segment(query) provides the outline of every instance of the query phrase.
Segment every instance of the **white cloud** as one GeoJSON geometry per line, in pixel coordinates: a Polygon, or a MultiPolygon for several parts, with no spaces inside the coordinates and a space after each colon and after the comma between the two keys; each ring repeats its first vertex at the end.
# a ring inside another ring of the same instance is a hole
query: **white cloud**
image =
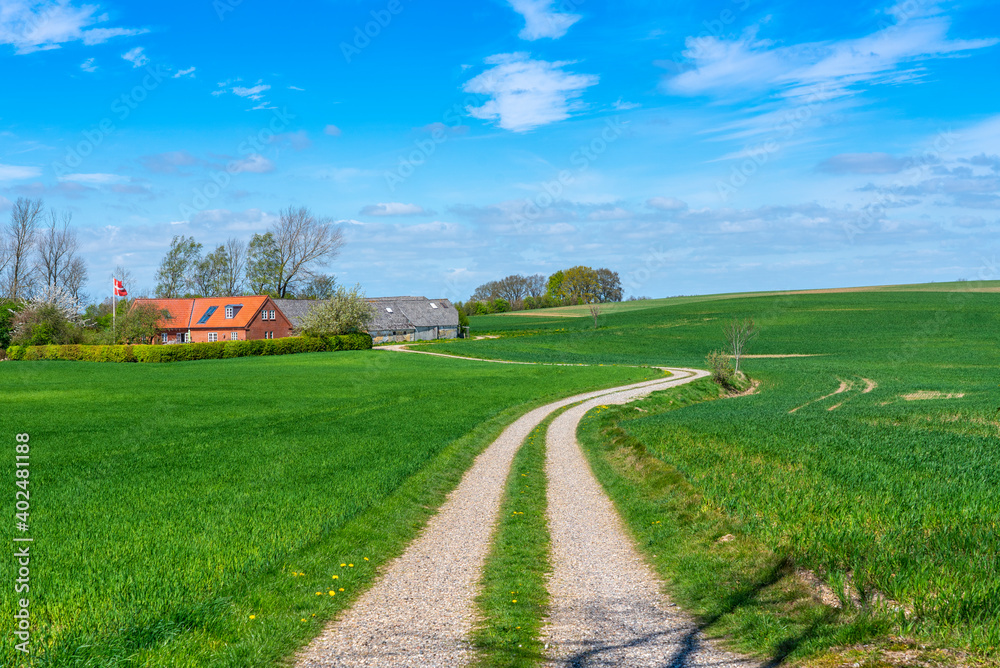
{"type": "Polygon", "coordinates": [[[615,110],[624,111],[635,109],[640,107],[641,105],[637,103],[625,102],[621,97],[614,103],[613,107],[615,110]]]}
{"type": "Polygon", "coordinates": [[[39,177],[42,173],[39,167],[0,164],[0,181],[9,181],[20,180],[39,177]]]}
{"type": "Polygon", "coordinates": [[[95,58],[90,58],[81,63],[80,68],[81,70],[89,73],[93,73],[97,70],[97,66],[95,64],[95,58]]]}
{"type": "Polygon", "coordinates": [[[407,204],[395,202],[389,203],[380,203],[373,205],[368,205],[361,209],[360,214],[372,216],[396,216],[419,215],[426,215],[431,212],[426,211],[424,208],[414,204],[407,204]]]}
{"type": "Polygon", "coordinates": [[[305,89],[293,85],[289,85],[288,88],[290,90],[300,91],[300,92],[305,90],[305,89]]]}
{"type": "Polygon", "coordinates": [[[687,209],[688,207],[687,203],[679,199],[672,197],[654,197],[649,199],[648,199],[646,203],[649,207],[663,211],[682,211],[687,209]]]}
{"type": "Polygon", "coordinates": [[[573,111],[583,107],[578,99],[585,89],[598,83],[598,76],[569,73],[561,69],[572,62],[550,62],[530,59],[527,53],[498,54],[486,59],[486,64],[494,66],[467,82],[464,87],[465,92],[487,95],[492,98],[481,106],[467,108],[471,116],[486,120],[496,120],[499,127],[516,132],[525,132],[536,127],[568,118],[573,111]]]}
{"type": "Polygon", "coordinates": [[[271,89],[271,85],[259,84],[252,87],[246,87],[238,86],[232,88],[232,92],[238,96],[248,98],[255,101],[262,99],[261,93],[271,89]]]}
{"type": "Polygon", "coordinates": [[[324,132],[326,135],[339,137],[342,133],[340,128],[334,125],[330,124],[324,128],[324,132]]]}
{"type": "Polygon", "coordinates": [[[121,55],[122,59],[132,63],[133,68],[139,68],[144,66],[149,63],[149,59],[144,52],[144,47],[136,47],[121,55]]]}
{"type": "Polygon", "coordinates": [[[116,174],[100,173],[76,173],[59,177],[59,181],[66,181],[92,185],[100,185],[121,183],[127,181],[127,178],[116,174]]]}
{"type": "Polygon", "coordinates": [[[234,171],[256,173],[268,173],[274,170],[274,163],[260,154],[251,154],[245,159],[234,161],[231,165],[234,171]]]}
{"type": "Polygon", "coordinates": [[[705,95],[738,98],[768,91],[786,98],[800,97],[821,91],[825,98],[848,95],[866,85],[890,83],[895,84],[921,81],[925,74],[920,62],[992,46],[998,39],[961,40],[948,38],[950,19],[942,14],[916,14],[900,22],[902,4],[892,15],[897,17],[897,23],[860,38],[833,41],[780,45],[770,40],[757,38],[758,26],[748,29],[739,38],[723,39],[712,36],[688,37],[683,55],[694,68],[665,78],[662,85],[666,92],[684,96],[705,95]]]}
{"type": "Polygon", "coordinates": [[[579,15],[559,12],[553,8],[554,0],[509,0],[510,5],[518,13],[522,15],[525,20],[525,27],[518,33],[521,39],[532,41],[543,38],[557,39],[565,35],[568,29],[581,18],[579,15]]]}
{"type": "Polygon", "coordinates": [[[194,79],[194,72],[196,71],[196,67],[193,66],[187,69],[177,71],[171,78],[179,78],[187,76],[194,79]]]}
{"type": "Polygon", "coordinates": [[[95,28],[91,26],[107,23],[109,15],[101,11],[100,5],[94,4],[75,6],[72,0],[5,0],[0,6],[0,43],[14,46],[17,54],[26,54],[34,51],[56,49],[67,43],[79,41],[87,45],[101,44],[115,37],[137,35],[149,32],[146,28],[95,28]]]}

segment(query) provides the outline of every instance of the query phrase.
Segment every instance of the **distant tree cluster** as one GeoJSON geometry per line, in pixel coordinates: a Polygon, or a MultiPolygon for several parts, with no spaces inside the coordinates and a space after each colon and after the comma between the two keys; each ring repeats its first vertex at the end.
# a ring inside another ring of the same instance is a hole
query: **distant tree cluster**
{"type": "Polygon", "coordinates": [[[480,285],[466,303],[459,302],[456,306],[467,315],[477,315],[582,304],[591,304],[622,301],[623,292],[618,273],[606,268],[595,269],[584,266],[578,266],[558,271],[548,277],[541,275],[524,276],[518,274],[480,285]]]}
{"type": "Polygon", "coordinates": [[[326,300],[335,293],[335,279],[318,271],[338,255],[343,243],[343,233],[331,218],[315,216],[307,207],[289,207],[280,212],[279,219],[263,234],[254,234],[248,243],[235,237],[203,256],[203,246],[192,237],[175,236],[157,271],[156,296],[161,298],[235,296],[248,293],[269,295],[280,298],[296,297],[326,300]]]}

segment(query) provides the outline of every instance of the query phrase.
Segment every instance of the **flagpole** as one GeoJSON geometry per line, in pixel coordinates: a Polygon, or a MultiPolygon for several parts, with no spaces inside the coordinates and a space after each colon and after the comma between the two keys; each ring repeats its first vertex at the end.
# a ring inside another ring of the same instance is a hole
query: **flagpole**
{"type": "Polygon", "coordinates": [[[117,290],[114,282],[115,280],[113,276],[113,336],[112,345],[117,344],[116,333],[116,304],[117,290]]]}

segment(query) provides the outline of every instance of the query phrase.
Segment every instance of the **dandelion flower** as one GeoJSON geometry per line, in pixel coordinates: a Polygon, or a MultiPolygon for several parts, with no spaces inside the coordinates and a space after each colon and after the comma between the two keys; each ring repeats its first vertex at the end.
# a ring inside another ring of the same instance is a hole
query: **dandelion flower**
{"type": "Polygon", "coordinates": [[[353,568],[354,566],[354,564],[352,563],[347,565],[349,566],[347,567],[353,568]]]}
{"type": "Polygon", "coordinates": [[[318,596],[322,596],[323,595],[322,592],[316,592],[317,597],[318,596]]]}
{"type": "Polygon", "coordinates": [[[305,618],[301,618],[301,622],[305,622],[306,620],[305,618]]]}
{"type": "Polygon", "coordinates": [[[338,579],[339,577],[338,575],[334,575],[333,574],[332,579],[338,579]]]}
{"type": "Polygon", "coordinates": [[[339,591],[345,591],[345,589],[344,588],[340,588],[339,591]]]}
{"type": "Polygon", "coordinates": [[[335,596],[336,592],[332,590],[331,590],[328,592],[330,596],[335,596]]]}
{"type": "Polygon", "coordinates": [[[512,602],[513,603],[517,603],[517,599],[513,599],[512,602]]]}
{"type": "Polygon", "coordinates": [[[346,563],[341,563],[340,565],[341,567],[345,567],[346,565],[346,563]]]}
{"type": "Polygon", "coordinates": [[[255,615],[251,614],[249,617],[250,620],[254,620],[256,617],[255,615]]]}
{"type": "Polygon", "coordinates": [[[366,561],[368,561],[370,560],[366,557],[362,558],[366,561]]]}

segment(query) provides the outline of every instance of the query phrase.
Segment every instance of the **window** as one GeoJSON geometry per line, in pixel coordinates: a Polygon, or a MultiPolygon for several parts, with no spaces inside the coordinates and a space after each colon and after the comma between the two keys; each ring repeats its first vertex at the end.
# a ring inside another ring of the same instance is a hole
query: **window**
{"type": "Polygon", "coordinates": [[[385,310],[388,313],[393,313],[393,312],[392,308],[386,307],[385,310]]]}
{"type": "Polygon", "coordinates": [[[198,321],[198,324],[205,324],[208,320],[217,309],[217,306],[210,306],[203,315],[198,321]]]}
{"type": "Polygon", "coordinates": [[[437,309],[438,307],[438,305],[434,303],[430,303],[430,307],[433,309],[437,309]]]}
{"type": "Polygon", "coordinates": [[[230,339],[234,341],[238,340],[238,334],[236,331],[232,331],[230,335],[230,339]]]}
{"type": "Polygon", "coordinates": [[[214,332],[210,332],[212,333],[208,333],[208,341],[211,342],[217,342],[218,338],[218,334],[214,332]]]}
{"type": "Polygon", "coordinates": [[[276,317],[274,309],[269,312],[270,316],[270,320],[276,320],[276,317]]]}
{"type": "Polygon", "coordinates": [[[233,306],[226,306],[225,309],[225,318],[228,319],[232,319],[234,316],[234,310],[233,306]]]}
{"type": "Polygon", "coordinates": [[[161,338],[163,344],[164,342],[164,344],[168,343],[168,337],[169,337],[168,333],[162,333],[161,338]]]}
{"type": "Polygon", "coordinates": [[[266,320],[268,319],[267,314],[267,310],[262,310],[261,314],[261,318],[262,320],[266,320]]]}

